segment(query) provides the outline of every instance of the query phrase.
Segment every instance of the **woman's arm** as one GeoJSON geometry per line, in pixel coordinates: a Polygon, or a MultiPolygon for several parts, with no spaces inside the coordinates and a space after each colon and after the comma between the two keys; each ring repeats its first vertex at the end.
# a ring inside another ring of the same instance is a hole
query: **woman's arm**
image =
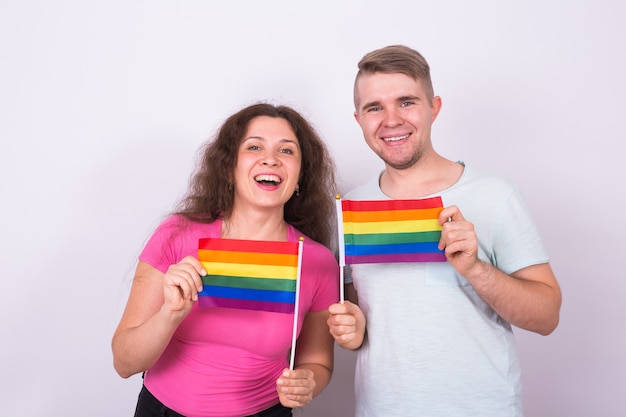
{"type": "Polygon", "coordinates": [[[165,349],[178,325],[186,317],[197,298],[197,292],[202,290],[200,275],[204,275],[201,264],[194,257],[187,257],[177,264],[171,266],[165,275],[144,261],[138,264],[126,307],[112,340],[114,367],[120,376],[126,378],[144,371],[154,364],[165,349]]]}
{"type": "Polygon", "coordinates": [[[334,341],[328,330],[326,322],[330,313],[326,311],[309,313],[306,315],[300,335],[297,341],[295,359],[294,370],[286,369],[277,381],[277,389],[280,401],[284,406],[293,408],[305,406],[326,387],[330,381],[332,376],[334,360],[334,341]]]}

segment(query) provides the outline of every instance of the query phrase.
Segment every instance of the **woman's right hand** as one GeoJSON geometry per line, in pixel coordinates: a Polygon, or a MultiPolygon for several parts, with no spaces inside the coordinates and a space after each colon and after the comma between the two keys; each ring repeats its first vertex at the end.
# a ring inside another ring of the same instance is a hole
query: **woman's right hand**
{"type": "Polygon", "coordinates": [[[171,265],[165,274],[145,262],[139,261],[135,274],[126,308],[113,337],[112,344],[115,370],[124,378],[144,371],[152,366],[162,354],[179,324],[189,313],[198,298],[198,292],[202,290],[201,276],[207,275],[202,265],[194,256],[188,256],[176,264],[171,265]]]}
{"type": "Polygon", "coordinates": [[[170,266],[165,274],[163,280],[164,290],[164,307],[171,312],[179,312],[186,316],[198,298],[198,292],[201,292],[203,287],[201,277],[207,274],[199,260],[192,256],[187,256],[177,263],[170,266]]]}

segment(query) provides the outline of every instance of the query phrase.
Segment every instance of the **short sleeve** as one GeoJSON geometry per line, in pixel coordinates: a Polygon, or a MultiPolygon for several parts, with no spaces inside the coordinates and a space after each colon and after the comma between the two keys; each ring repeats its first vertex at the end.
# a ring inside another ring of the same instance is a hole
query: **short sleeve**
{"type": "Polygon", "coordinates": [[[519,191],[515,188],[507,200],[505,206],[505,212],[499,219],[493,241],[495,263],[497,267],[505,273],[509,274],[528,266],[549,262],[549,258],[543,245],[538,231],[532,220],[528,209],[519,191]]]}
{"type": "Polygon", "coordinates": [[[198,244],[198,239],[206,237],[219,237],[221,222],[217,221],[210,223],[198,223],[186,220],[183,216],[175,215],[169,217],[160,224],[148,241],[140,255],[139,260],[147,263],[165,274],[170,265],[178,263],[185,257],[190,255],[197,256],[198,244]]]}
{"type": "Polygon", "coordinates": [[[311,286],[307,287],[312,293],[310,311],[315,312],[326,310],[332,304],[338,302],[339,298],[339,267],[335,258],[329,250],[321,244],[316,243],[304,248],[305,254],[303,260],[303,273],[307,273],[307,280],[311,286]]]}

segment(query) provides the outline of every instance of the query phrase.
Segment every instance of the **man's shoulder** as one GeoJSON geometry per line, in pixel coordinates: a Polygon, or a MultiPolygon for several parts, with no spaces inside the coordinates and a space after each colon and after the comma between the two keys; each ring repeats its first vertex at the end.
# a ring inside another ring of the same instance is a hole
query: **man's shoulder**
{"type": "Polygon", "coordinates": [[[347,192],[344,199],[356,200],[377,199],[383,199],[384,197],[379,186],[379,182],[380,172],[377,175],[370,179],[366,182],[356,186],[347,192]]]}
{"type": "Polygon", "coordinates": [[[500,174],[492,172],[479,170],[471,166],[466,165],[464,173],[460,180],[456,185],[459,187],[469,187],[488,192],[512,190],[516,188],[515,184],[511,180],[500,174]]]}

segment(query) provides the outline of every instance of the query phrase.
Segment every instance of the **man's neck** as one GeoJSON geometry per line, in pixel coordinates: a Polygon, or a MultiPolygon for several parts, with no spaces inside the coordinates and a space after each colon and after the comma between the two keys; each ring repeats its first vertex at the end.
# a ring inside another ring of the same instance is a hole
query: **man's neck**
{"type": "Polygon", "coordinates": [[[426,161],[421,160],[409,168],[399,170],[388,166],[380,178],[379,184],[383,193],[393,199],[415,199],[439,193],[455,184],[461,176],[464,170],[464,166],[458,163],[448,160],[438,155],[426,161]]]}

